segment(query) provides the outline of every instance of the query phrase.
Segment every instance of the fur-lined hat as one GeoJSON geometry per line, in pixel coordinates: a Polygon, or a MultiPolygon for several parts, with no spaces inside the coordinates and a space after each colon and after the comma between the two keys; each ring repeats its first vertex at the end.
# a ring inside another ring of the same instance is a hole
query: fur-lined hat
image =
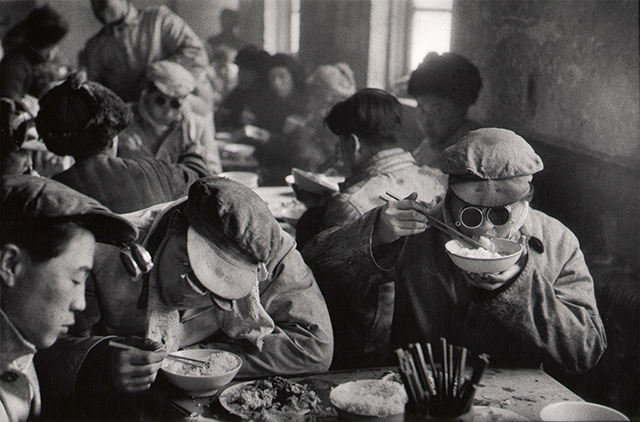
{"type": "Polygon", "coordinates": [[[58,155],[70,155],[76,157],[88,156],[110,145],[114,137],[132,122],[133,116],[129,107],[113,92],[107,88],[95,82],[87,81],[85,72],[78,72],[70,75],[64,83],[52,89],[40,99],[40,110],[36,119],[36,126],[48,149],[58,155]]]}

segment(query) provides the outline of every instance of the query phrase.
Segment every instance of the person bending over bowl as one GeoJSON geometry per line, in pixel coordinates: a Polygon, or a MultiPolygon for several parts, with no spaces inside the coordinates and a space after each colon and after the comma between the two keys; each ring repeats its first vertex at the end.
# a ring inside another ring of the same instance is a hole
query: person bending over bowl
{"type": "Polygon", "coordinates": [[[137,226],[141,234],[139,240],[153,257],[153,267],[150,272],[133,276],[126,273],[120,262],[117,249],[106,245],[99,245],[91,280],[87,288],[87,309],[80,314],[69,338],[59,341],[36,364],[46,375],[45,385],[48,397],[60,411],[71,410],[72,416],[84,415],[82,419],[122,420],[123,403],[132,403],[131,410],[124,418],[128,420],[135,417],[136,394],[148,390],[153,382],[165,353],[187,348],[202,348],[226,350],[240,356],[243,362],[238,377],[251,378],[270,375],[286,375],[327,371],[332,357],[333,337],[327,307],[312,273],[295,247],[295,242],[280,226],[260,197],[249,188],[229,179],[211,177],[200,179],[192,184],[187,198],[124,215],[137,226]],[[109,346],[116,335],[117,342],[135,346],[133,351],[109,346]]]}
{"type": "Polygon", "coordinates": [[[606,347],[606,337],[596,305],[593,282],[575,235],[559,221],[529,206],[532,195],[532,175],[543,169],[543,162],[527,142],[512,131],[495,128],[473,130],[444,152],[440,162],[442,171],[448,175],[449,187],[444,200],[436,205],[419,202],[414,193],[402,200],[377,207],[348,225],[322,232],[306,245],[302,252],[306,262],[312,269],[328,304],[332,320],[342,322],[334,325],[336,351],[341,350],[341,359],[333,362],[345,366],[395,364],[393,350],[414,343],[437,342],[441,336],[475,353],[489,353],[493,366],[538,366],[542,363],[571,372],[581,372],[595,366],[606,347]],[[505,238],[520,242],[524,248],[519,260],[505,271],[495,274],[470,274],[456,267],[446,253],[444,244],[452,238],[428,224],[426,213],[432,213],[442,221],[471,237],[505,238]],[[384,308],[368,293],[377,286],[392,280],[396,299],[384,308]]]}
{"type": "Polygon", "coordinates": [[[53,345],[58,338],[64,336],[75,321],[75,313],[85,309],[85,282],[93,266],[96,242],[105,242],[122,247],[135,240],[138,233],[134,226],[93,199],[77,192],[60,183],[47,178],[28,175],[6,175],[1,180],[1,206],[2,210],[0,256],[0,420],[10,422],[22,421],[39,416],[41,409],[41,397],[38,378],[33,362],[34,354],[53,345]]]}

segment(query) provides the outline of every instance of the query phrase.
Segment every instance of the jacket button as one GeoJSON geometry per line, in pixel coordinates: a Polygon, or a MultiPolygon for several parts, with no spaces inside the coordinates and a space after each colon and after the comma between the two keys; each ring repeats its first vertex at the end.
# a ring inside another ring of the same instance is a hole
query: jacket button
{"type": "Polygon", "coordinates": [[[0,375],[0,379],[3,381],[8,382],[12,382],[16,381],[19,377],[19,375],[15,372],[9,371],[7,371],[0,375]]]}

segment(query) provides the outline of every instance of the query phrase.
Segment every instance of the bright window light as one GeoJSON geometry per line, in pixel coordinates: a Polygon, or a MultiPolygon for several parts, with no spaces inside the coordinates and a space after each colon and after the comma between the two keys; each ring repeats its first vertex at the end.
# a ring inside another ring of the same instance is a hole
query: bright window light
{"type": "Polygon", "coordinates": [[[410,60],[411,70],[415,69],[422,61],[426,54],[433,51],[441,54],[450,50],[451,34],[452,0],[414,0],[414,9],[412,23],[410,60]]]}

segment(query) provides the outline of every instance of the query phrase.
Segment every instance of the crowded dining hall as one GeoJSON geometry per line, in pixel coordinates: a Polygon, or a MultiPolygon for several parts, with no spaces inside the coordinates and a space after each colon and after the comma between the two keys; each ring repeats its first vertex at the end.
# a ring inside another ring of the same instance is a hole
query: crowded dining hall
{"type": "Polygon", "coordinates": [[[0,227],[0,421],[453,421],[640,421],[640,49],[638,2],[625,0],[484,1],[480,0],[0,0],[0,227]]]}

